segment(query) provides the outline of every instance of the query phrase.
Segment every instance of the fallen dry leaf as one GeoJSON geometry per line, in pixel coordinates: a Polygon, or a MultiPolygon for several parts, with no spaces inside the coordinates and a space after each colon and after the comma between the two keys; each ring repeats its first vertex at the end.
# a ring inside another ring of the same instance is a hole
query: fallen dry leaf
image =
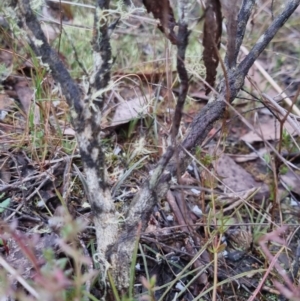
{"type": "Polygon", "coordinates": [[[27,82],[25,81],[20,81],[15,85],[15,89],[20,102],[25,113],[28,114],[30,107],[32,99],[33,99],[34,93],[33,89],[29,87],[27,82]]]}
{"type": "Polygon", "coordinates": [[[67,136],[71,136],[75,137],[76,133],[75,133],[74,129],[70,128],[67,128],[63,130],[63,134],[67,136]]]}
{"type": "Polygon", "coordinates": [[[280,179],[289,187],[291,191],[300,195],[300,175],[296,174],[296,173],[289,170],[286,174],[280,175],[280,179]]]}
{"type": "Polygon", "coordinates": [[[234,162],[235,161],[225,154],[221,154],[215,162],[215,166],[218,176],[222,178],[222,182],[231,189],[236,192],[246,191],[253,188],[260,188],[259,192],[255,196],[255,198],[260,198],[266,195],[269,191],[269,187],[264,183],[255,181],[252,175],[240,166],[234,162]]]}
{"type": "MultiPolygon", "coordinates": [[[[35,271],[32,262],[28,259],[26,255],[22,249],[19,242],[14,239],[10,239],[8,243],[9,247],[9,253],[5,259],[12,267],[19,271],[20,275],[26,279],[30,279],[35,275],[35,271]]],[[[45,234],[40,237],[31,233],[28,234],[20,231],[17,234],[20,239],[21,244],[26,246],[35,256],[43,262],[43,251],[47,248],[54,247],[57,245],[56,240],[58,236],[54,233],[49,234],[45,234]]],[[[10,278],[13,279],[13,277],[10,278]]]]}
{"type": "Polygon", "coordinates": [[[256,160],[257,158],[261,157],[268,152],[266,148],[261,148],[256,152],[252,152],[248,154],[228,154],[235,162],[240,163],[256,160]]]}
{"type": "Polygon", "coordinates": [[[12,99],[5,94],[0,94],[0,111],[2,110],[6,110],[6,111],[12,108],[12,107],[14,103],[13,99],[12,99]]]}
{"type": "Polygon", "coordinates": [[[202,100],[206,101],[210,100],[209,99],[208,95],[207,97],[204,90],[200,90],[198,91],[192,92],[188,95],[191,97],[198,100],[202,101],[202,100]]]}
{"type": "MultiPolygon", "coordinates": [[[[258,125],[254,127],[254,131],[250,131],[246,134],[241,137],[240,139],[244,141],[249,143],[258,142],[266,140],[272,140],[279,139],[280,135],[280,125],[279,121],[274,118],[268,118],[268,121],[261,123],[258,125]]],[[[297,133],[291,125],[287,122],[284,123],[284,128],[289,134],[294,136],[298,134],[297,133]]]]}
{"type": "Polygon", "coordinates": [[[149,105],[148,107],[150,95],[146,95],[145,97],[137,97],[128,101],[125,101],[118,104],[114,113],[113,116],[110,121],[103,120],[102,127],[103,129],[114,126],[127,123],[134,119],[143,117],[143,116],[149,112],[149,105]]]}
{"type": "Polygon", "coordinates": [[[34,105],[34,124],[38,124],[40,120],[40,113],[39,108],[37,105],[33,104],[32,100],[34,99],[34,90],[30,87],[28,86],[28,82],[26,81],[20,81],[15,85],[15,89],[19,100],[26,115],[28,116],[28,115],[30,111],[31,105],[34,105]]]}

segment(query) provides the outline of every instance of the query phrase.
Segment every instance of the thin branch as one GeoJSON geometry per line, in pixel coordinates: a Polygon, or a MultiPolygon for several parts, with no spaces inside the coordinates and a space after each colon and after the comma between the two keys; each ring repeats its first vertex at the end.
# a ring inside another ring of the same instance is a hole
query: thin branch
{"type": "MultiPolygon", "coordinates": [[[[222,118],[226,107],[225,99],[226,91],[226,85],[224,79],[218,87],[219,94],[214,102],[208,104],[195,116],[188,132],[181,145],[181,151],[179,156],[179,160],[172,159],[169,163],[166,169],[171,175],[175,175],[178,167],[178,161],[180,161],[180,165],[181,171],[185,169],[189,162],[185,149],[193,153],[196,146],[202,143],[211,129],[212,129],[215,122],[222,118]]],[[[238,70],[231,69],[227,71],[230,93],[230,102],[232,102],[236,97],[243,85],[245,77],[248,71],[259,55],[265,48],[283,24],[291,15],[299,5],[300,0],[290,0],[283,12],[275,19],[258,42],[253,48],[249,54],[240,64],[237,69],[238,70]]],[[[245,22],[243,26],[247,26],[245,22]]]]}
{"type": "Polygon", "coordinates": [[[81,158],[85,173],[88,190],[87,192],[94,218],[97,240],[97,257],[100,264],[101,274],[104,280],[108,264],[105,257],[108,246],[115,243],[118,231],[118,218],[108,185],[105,178],[105,155],[102,148],[101,142],[101,122],[104,93],[103,89],[106,87],[110,78],[111,53],[108,30],[108,16],[109,0],[97,0],[97,5],[95,15],[94,37],[93,44],[95,66],[93,75],[90,80],[90,90],[83,105],[83,97],[76,83],[71,77],[59,58],[49,45],[34,14],[31,9],[29,0],[18,0],[19,6],[18,12],[21,18],[23,26],[30,41],[30,45],[37,56],[42,58],[43,63],[48,64],[52,72],[54,78],[61,86],[64,94],[70,107],[70,111],[79,147],[81,158]]]}
{"type": "Polygon", "coordinates": [[[149,181],[150,189],[155,189],[159,179],[165,168],[170,160],[174,154],[176,143],[176,139],[180,126],[184,104],[185,102],[189,86],[188,79],[188,75],[187,71],[185,67],[185,57],[186,49],[188,45],[188,37],[189,35],[187,17],[187,12],[188,0],[182,0],[178,2],[180,14],[179,12],[179,26],[178,33],[176,38],[177,42],[177,70],[180,81],[180,89],[174,115],[173,120],[171,131],[171,144],[167,149],[165,153],[158,162],[157,166],[153,172],[149,181]]]}
{"type": "MultiPolygon", "coordinates": [[[[31,9],[29,0],[19,0],[18,2],[21,13],[20,17],[23,21],[22,24],[27,30],[29,39],[29,43],[31,47],[37,56],[42,58],[43,62],[49,66],[52,72],[53,77],[56,81],[60,83],[64,96],[65,96],[69,106],[72,108],[73,107],[77,115],[80,115],[82,111],[81,94],[78,86],[72,78],[67,70],[59,58],[56,52],[50,47],[38,21],[36,17],[31,9]]],[[[77,127],[74,123],[75,131],[77,127]]]]}
{"type": "MultiPolygon", "coordinates": [[[[29,293],[37,299],[39,300],[41,297],[39,293],[21,276],[20,275],[19,271],[15,270],[12,266],[8,264],[6,260],[1,256],[0,257],[0,265],[16,279],[29,293]]],[[[10,298],[6,299],[3,300],[10,300],[10,298]]],[[[3,295],[2,299],[4,297],[3,295]]]]}
{"type": "Polygon", "coordinates": [[[203,53],[203,61],[205,66],[206,72],[206,76],[205,81],[207,82],[206,91],[206,95],[210,94],[211,88],[209,87],[214,87],[217,73],[217,69],[220,59],[219,53],[222,31],[222,18],[221,5],[219,0],[211,0],[207,1],[206,0],[207,6],[205,13],[205,20],[203,28],[203,41],[202,43],[204,48],[203,53]]]}
{"type": "Polygon", "coordinates": [[[176,143],[176,139],[180,126],[184,104],[185,102],[189,86],[188,78],[188,74],[185,65],[185,57],[186,49],[188,45],[188,39],[189,33],[188,28],[188,24],[180,21],[179,26],[177,38],[177,70],[179,78],[180,85],[179,89],[179,93],[172,124],[171,133],[171,141],[174,146],[176,143]]]}
{"type": "Polygon", "coordinates": [[[173,10],[168,0],[152,1],[154,0],[144,0],[142,1],[148,13],[152,13],[155,19],[157,19],[161,22],[158,25],[159,30],[168,38],[173,45],[177,45],[177,38],[176,34],[174,30],[175,26],[177,25],[174,16],[173,10]]]}
{"type": "Polygon", "coordinates": [[[238,15],[237,26],[237,33],[236,38],[234,55],[232,65],[229,63],[229,68],[234,67],[236,66],[237,60],[238,55],[243,41],[247,25],[249,19],[255,2],[255,0],[243,0],[243,2],[240,10],[238,15]]]}
{"type": "MultiPolygon", "coordinates": [[[[293,105],[293,101],[292,100],[284,91],[264,68],[260,62],[255,60],[254,65],[261,74],[268,82],[274,89],[278,94],[280,94],[283,100],[289,107],[292,106],[293,113],[297,115],[298,116],[300,116],[300,109],[295,105],[293,105]]],[[[249,53],[248,49],[244,46],[241,46],[241,51],[246,55],[250,54],[249,53]]]]}
{"type": "Polygon", "coordinates": [[[244,59],[238,66],[238,69],[245,78],[249,70],[255,61],[258,57],[271,41],[279,30],[293,13],[300,4],[300,0],[290,0],[286,5],[282,13],[279,14],[265,32],[259,39],[252,49],[251,49],[249,53],[244,59]]]}
{"type": "Polygon", "coordinates": [[[188,0],[179,0],[180,14],[179,28],[177,38],[177,68],[180,79],[180,89],[171,131],[171,144],[158,163],[149,180],[145,182],[140,192],[134,198],[127,213],[124,225],[117,243],[111,246],[106,255],[113,267],[119,267],[119,270],[112,270],[113,276],[116,281],[116,285],[119,291],[126,289],[128,279],[123,279],[126,274],[131,264],[131,257],[135,243],[138,234],[137,229],[137,224],[142,223],[142,232],[146,228],[154,207],[158,200],[164,197],[169,188],[171,177],[169,173],[163,174],[165,168],[172,157],[175,150],[176,138],[179,130],[182,113],[183,108],[188,90],[188,74],[185,67],[185,53],[188,42],[188,35],[187,10],[188,0]]]}
{"type": "MultiPolygon", "coordinates": [[[[94,15],[94,19],[93,36],[92,45],[94,53],[94,73],[91,78],[91,85],[94,91],[92,92],[103,89],[108,85],[110,78],[110,74],[112,62],[111,57],[111,51],[110,38],[108,30],[108,19],[109,19],[107,11],[108,11],[109,7],[110,0],[96,0],[96,7],[94,15]]],[[[96,103],[99,107],[100,110],[103,106],[103,93],[97,99],[96,103]]]]}
{"type": "Polygon", "coordinates": [[[83,63],[82,63],[80,59],[76,48],[73,42],[73,41],[67,31],[63,28],[62,29],[63,31],[68,40],[73,51],[74,56],[75,60],[80,68],[87,77],[89,76],[88,72],[85,67],[83,63]]]}

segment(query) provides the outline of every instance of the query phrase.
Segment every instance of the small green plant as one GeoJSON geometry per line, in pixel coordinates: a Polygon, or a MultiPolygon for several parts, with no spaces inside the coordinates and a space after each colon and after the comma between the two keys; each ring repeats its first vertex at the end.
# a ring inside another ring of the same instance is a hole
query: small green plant
{"type": "Polygon", "coordinates": [[[0,82],[2,82],[11,74],[12,70],[12,68],[7,67],[4,63],[0,63],[0,82]]]}
{"type": "Polygon", "coordinates": [[[265,160],[266,164],[270,164],[271,160],[271,155],[269,153],[265,153],[264,155],[263,153],[264,162],[265,160]]]}
{"type": "Polygon", "coordinates": [[[253,224],[252,229],[253,242],[256,243],[259,241],[260,237],[261,237],[266,233],[267,233],[271,225],[265,225],[265,222],[268,221],[268,212],[265,212],[265,206],[266,202],[265,198],[262,202],[262,203],[258,209],[259,214],[258,215],[256,210],[255,212],[254,209],[250,207],[245,205],[244,207],[247,212],[250,219],[251,224],[253,224]]]}
{"type": "Polygon", "coordinates": [[[131,120],[129,123],[128,130],[126,134],[127,138],[128,139],[132,138],[133,135],[136,129],[136,127],[138,123],[139,119],[138,118],[131,120]]]}
{"type": "Polygon", "coordinates": [[[289,170],[287,166],[285,165],[281,165],[279,170],[279,174],[283,175],[287,173],[289,170]]]}
{"type": "Polygon", "coordinates": [[[283,129],[282,136],[282,147],[289,150],[294,144],[292,138],[291,140],[291,135],[289,133],[286,129],[283,129]]]}

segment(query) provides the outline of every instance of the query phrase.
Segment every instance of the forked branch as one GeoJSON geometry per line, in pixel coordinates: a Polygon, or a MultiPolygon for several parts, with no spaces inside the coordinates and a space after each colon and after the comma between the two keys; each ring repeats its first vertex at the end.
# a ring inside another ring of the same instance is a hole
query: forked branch
{"type": "MultiPolygon", "coordinates": [[[[185,53],[188,41],[188,25],[187,16],[189,0],[179,0],[179,30],[176,36],[173,29],[175,25],[172,12],[166,16],[172,16],[170,23],[158,12],[163,32],[171,31],[167,35],[178,48],[177,69],[181,81],[179,95],[171,132],[172,142],[152,173],[132,202],[126,216],[122,227],[118,227],[118,219],[110,192],[105,180],[105,157],[102,150],[100,133],[101,115],[101,109],[103,105],[104,91],[110,79],[111,55],[108,30],[108,16],[109,0],[97,0],[97,6],[95,17],[93,46],[95,61],[95,69],[90,81],[90,87],[89,94],[85,96],[81,94],[78,86],[72,78],[56,54],[49,45],[34,14],[31,10],[29,0],[18,0],[20,16],[23,26],[27,33],[30,45],[34,51],[51,69],[54,79],[59,83],[71,109],[72,122],[76,133],[88,185],[88,194],[94,215],[94,222],[96,227],[99,258],[104,272],[110,262],[115,283],[119,291],[126,291],[129,284],[129,273],[133,248],[138,235],[139,223],[145,230],[154,207],[158,200],[164,197],[169,188],[171,177],[176,174],[178,167],[180,172],[184,170],[189,162],[187,152],[194,152],[196,146],[202,143],[213,126],[215,122],[221,118],[226,108],[225,96],[230,95],[229,103],[233,101],[242,87],[246,76],[250,68],[261,53],[279,30],[299,5],[300,0],[292,0],[288,1],[282,13],[278,15],[242,62],[236,67],[237,57],[245,32],[247,23],[252,11],[254,0],[244,0],[238,16],[238,24],[235,40],[234,54],[228,52],[225,57],[230,57],[230,62],[226,68],[228,83],[222,80],[218,86],[218,94],[214,101],[205,106],[195,117],[187,134],[179,147],[179,163],[174,157],[175,145],[183,108],[188,89],[188,76],[184,66],[185,53]]],[[[169,8],[169,4],[164,0],[164,5],[169,8]]]]}

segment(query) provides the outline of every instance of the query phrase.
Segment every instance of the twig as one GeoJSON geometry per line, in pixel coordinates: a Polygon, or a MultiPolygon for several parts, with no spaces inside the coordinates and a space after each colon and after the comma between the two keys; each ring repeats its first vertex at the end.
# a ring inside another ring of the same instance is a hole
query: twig
{"type": "MultiPolygon", "coordinates": [[[[49,175],[50,169],[52,174],[54,170],[54,169],[61,164],[55,164],[54,166],[43,172],[32,176],[31,175],[21,180],[15,182],[11,184],[0,184],[0,193],[5,192],[9,190],[23,190],[24,186],[23,187],[24,183],[34,180],[38,178],[42,178],[45,176],[49,175]]],[[[66,158],[60,158],[60,159],[49,161],[45,161],[46,164],[57,163],[61,162],[66,160],[66,158]]],[[[75,156],[71,158],[79,158],[79,156],[75,156]]]]}
{"type": "Polygon", "coordinates": [[[188,28],[188,24],[181,20],[180,19],[177,40],[177,70],[179,78],[180,85],[179,89],[179,93],[175,110],[171,131],[171,141],[172,145],[176,145],[176,139],[180,126],[184,104],[185,102],[189,86],[188,80],[188,75],[187,71],[185,67],[185,57],[186,49],[188,45],[188,39],[189,33],[188,28]]]}
{"type": "MultiPolygon", "coordinates": [[[[109,9],[110,0],[97,0],[96,3],[97,3],[96,8],[94,15],[94,19],[93,36],[92,45],[94,53],[94,73],[91,77],[90,81],[93,92],[103,89],[108,85],[110,78],[110,74],[112,62],[111,57],[111,50],[110,39],[108,31],[108,16],[105,16],[105,10],[109,9]]],[[[103,106],[103,94],[97,97],[97,104],[101,110],[103,106]]]]}
{"type": "Polygon", "coordinates": [[[18,213],[20,212],[18,211],[22,208],[23,204],[24,203],[20,203],[16,209],[15,209],[13,213],[12,211],[12,214],[5,218],[6,223],[8,221],[18,213]]]}
{"type": "MultiPolygon", "coordinates": [[[[271,85],[282,97],[284,102],[290,107],[292,106],[292,109],[294,113],[298,116],[300,116],[300,111],[299,109],[287,95],[281,88],[274,80],[270,75],[262,66],[259,62],[260,61],[255,61],[254,64],[255,66],[259,71],[271,85]]],[[[246,55],[250,54],[249,53],[249,50],[244,46],[241,46],[241,51],[246,55]]]]}
{"type": "Polygon", "coordinates": [[[41,298],[41,297],[37,291],[31,286],[30,286],[22,276],[20,276],[18,272],[6,262],[2,256],[0,254],[0,265],[16,279],[28,292],[38,300],[42,299],[41,298]]]}
{"type": "Polygon", "coordinates": [[[182,228],[184,232],[185,231],[188,229],[182,213],[180,209],[172,192],[169,190],[166,195],[166,198],[173,212],[174,213],[178,223],[181,226],[185,226],[182,228]]]}
{"type": "Polygon", "coordinates": [[[75,60],[78,64],[78,65],[81,69],[85,75],[86,76],[88,77],[89,76],[88,72],[83,64],[79,58],[79,56],[76,48],[73,42],[73,41],[67,31],[62,27],[62,29],[64,32],[68,40],[68,41],[70,44],[73,51],[75,60]]]}
{"type": "Polygon", "coordinates": [[[63,182],[62,197],[65,203],[67,204],[68,202],[70,188],[69,187],[71,175],[70,171],[71,169],[71,165],[72,161],[70,157],[66,157],[66,163],[63,175],[63,182]]]}
{"type": "MultiPolygon", "coordinates": [[[[290,0],[281,14],[277,17],[275,19],[250,52],[238,66],[236,70],[228,70],[228,77],[230,92],[230,103],[234,100],[243,85],[245,77],[250,68],[260,54],[289,17],[299,5],[300,0],[296,0],[294,1],[290,0]]],[[[221,118],[225,111],[226,105],[224,101],[224,98],[226,94],[226,85],[223,79],[218,88],[219,94],[216,99],[216,101],[208,104],[203,108],[193,120],[190,129],[180,147],[189,151],[194,151],[196,145],[201,144],[209,132],[213,128],[213,124],[221,118]]],[[[181,169],[184,170],[188,164],[185,153],[182,151],[179,156],[179,159],[181,163],[181,169]]],[[[177,164],[173,159],[168,165],[167,169],[173,176],[176,172],[177,164]]]]}
{"type": "Polygon", "coordinates": [[[46,182],[50,179],[52,178],[48,175],[47,174],[46,178],[43,179],[38,187],[34,189],[34,190],[30,195],[26,197],[25,201],[28,201],[29,200],[34,196],[39,193],[39,191],[46,182]]]}
{"type": "Polygon", "coordinates": [[[281,27],[282,27],[288,19],[300,4],[300,0],[289,0],[284,9],[274,20],[268,28],[264,33],[258,40],[249,53],[238,66],[239,72],[244,76],[246,76],[249,70],[254,63],[258,57],[267,46],[281,27]]]}
{"type": "Polygon", "coordinates": [[[283,108],[272,98],[265,94],[262,94],[264,100],[263,102],[269,109],[271,106],[273,113],[274,115],[275,113],[275,118],[281,123],[283,124],[286,121],[292,126],[295,132],[299,135],[300,135],[300,132],[299,123],[297,120],[295,115],[289,113],[289,112],[290,111],[283,108]]]}
{"type": "MultiPolygon", "coordinates": [[[[154,206],[158,200],[165,196],[166,193],[169,188],[170,174],[166,174],[162,175],[166,166],[173,155],[175,150],[175,145],[170,144],[166,152],[161,158],[151,175],[149,181],[145,182],[139,194],[136,195],[126,215],[126,223],[117,243],[112,247],[109,253],[110,259],[118,267],[123,266],[117,271],[113,271],[117,279],[121,276],[118,274],[122,274],[121,269],[128,270],[130,266],[130,262],[128,261],[131,257],[134,245],[136,235],[137,235],[136,227],[142,220],[142,229],[145,229],[147,225],[154,206]],[[128,262],[123,262],[126,257],[128,262]]],[[[188,4],[186,0],[179,1],[180,13],[180,26],[177,39],[179,40],[178,45],[178,53],[177,66],[179,75],[182,81],[175,114],[171,131],[171,139],[175,142],[179,127],[182,114],[182,110],[187,92],[188,88],[188,78],[184,63],[185,53],[188,41],[187,16],[187,8],[188,4]]],[[[124,279],[122,279],[122,283],[120,285],[124,286],[124,279]]]]}
{"type": "Polygon", "coordinates": [[[101,109],[103,105],[104,91],[110,78],[111,52],[108,29],[108,20],[109,16],[106,14],[109,7],[109,0],[97,0],[96,5],[94,21],[94,33],[93,46],[95,62],[93,75],[90,79],[90,86],[89,93],[85,99],[81,94],[80,89],[54,51],[49,45],[39,23],[36,18],[30,7],[30,0],[18,0],[20,23],[25,29],[29,38],[29,43],[37,57],[41,57],[44,63],[50,67],[54,79],[61,85],[63,94],[65,96],[70,109],[72,123],[76,132],[81,157],[86,177],[86,182],[88,186],[88,196],[94,215],[94,220],[98,244],[98,256],[103,264],[101,266],[103,273],[107,265],[105,255],[108,245],[114,244],[118,231],[118,217],[116,213],[113,201],[105,178],[105,155],[102,148],[101,142],[101,109]]]}
{"type": "Polygon", "coordinates": [[[262,250],[270,262],[270,264],[262,279],[250,298],[249,297],[248,301],[253,301],[256,297],[259,292],[262,288],[265,281],[266,281],[267,277],[271,272],[274,266],[277,270],[280,273],[284,280],[287,286],[291,289],[293,288],[293,285],[284,269],[282,268],[278,262],[278,258],[279,256],[282,252],[285,247],[285,243],[284,240],[279,237],[286,229],[286,227],[282,227],[270,233],[264,235],[262,239],[260,240],[259,244],[262,250]],[[273,256],[266,246],[266,241],[271,240],[277,243],[282,244],[282,246],[275,256],[273,256]]]}
{"type": "Polygon", "coordinates": [[[22,23],[28,33],[29,39],[29,43],[31,47],[37,56],[42,57],[44,63],[49,65],[50,69],[52,70],[52,74],[55,80],[60,83],[64,96],[65,96],[69,106],[74,108],[76,114],[80,115],[82,111],[81,94],[78,86],[73,80],[56,53],[49,45],[46,38],[36,17],[30,7],[30,0],[18,0],[20,11],[20,17],[23,21],[22,23]]]}
{"type": "Polygon", "coordinates": [[[237,62],[237,58],[243,41],[246,29],[246,26],[250,17],[255,1],[256,0],[243,0],[243,2],[240,10],[238,15],[237,26],[237,33],[236,37],[234,55],[232,65],[228,67],[235,67],[237,62]]]}
{"type": "MultiPolygon", "coordinates": [[[[83,253],[85,257],[90,259],[90,263],[87,268],[89,273],[91,274],[93,271],[93,262],[91,258],[87,248],[83,240],[81,239],[79,239],[79,241],[83,251],[83,253]]],[[[91,281],[92,280],[88,279],[85,284],[85,291],[89,293],[90,293],[91,287],[91,281]]],[[[90,299],[86,296],[84,296],[84,301],[88,300],[90,299]]]]}

